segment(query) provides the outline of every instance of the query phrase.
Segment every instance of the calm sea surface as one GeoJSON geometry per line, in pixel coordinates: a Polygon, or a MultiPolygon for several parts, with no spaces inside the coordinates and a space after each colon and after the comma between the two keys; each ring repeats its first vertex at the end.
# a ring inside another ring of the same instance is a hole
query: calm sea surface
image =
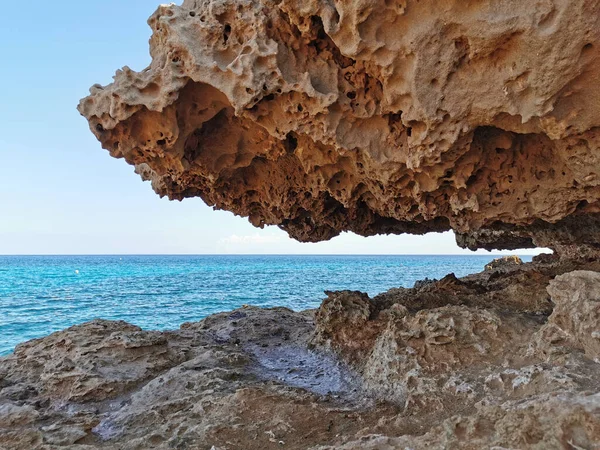
{"type": "Polygon", "coordinates": [[[233,309],[245,304],[267,307],[281,305],[297,310],[317,307],[324,297],[323,290],[361,290],[373,296],[392,287],[411,287],[415,281],[426,277],[439,278],[452,271],[459,277],[479,271],[495,256],[260,256],[0,256],[0,355],[9,353],[18,343],[96,318],[124,320],[147,329],[175,329],[185,321],[197,321],[213,313],[233,309]]]}

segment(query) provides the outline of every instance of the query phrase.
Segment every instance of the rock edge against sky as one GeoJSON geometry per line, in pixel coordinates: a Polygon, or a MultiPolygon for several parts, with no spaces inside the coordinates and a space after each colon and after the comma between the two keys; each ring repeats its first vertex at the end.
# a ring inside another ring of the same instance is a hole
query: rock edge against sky
{"type": "Polygon", "coordinates": [[[82,100],[78,110],[88,119],[92,131],[113,156],[127,160],[158,194],[174,199],[199,196],[209,205],[247,217],[254,226],[277,225],[299,241],[324,241],[347,229],[361,235],[456,230],[459,245],[474,249],[548,247],[567,255],[574,243],[594,249],[600,242],[598,203],[600,192],[600,52],[600,3],[593,1],[358,1],[354,2],[292,1],[185,0],[182,5],[161,6],[148,21],[153,33],[150,41],[151,65],[139,73],[126,68],[117,72],[113,85],[92,87],[90,96],[82,100]]]}

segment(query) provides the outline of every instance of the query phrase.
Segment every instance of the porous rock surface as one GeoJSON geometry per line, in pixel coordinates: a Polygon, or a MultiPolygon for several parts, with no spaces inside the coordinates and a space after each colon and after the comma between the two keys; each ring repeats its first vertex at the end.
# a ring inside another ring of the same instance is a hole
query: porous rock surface
{"type": "Polygon", "coordinates": [[[353,2],[305,0],[184,0],[182,5],[162,5],[149,20],[151,65],[139,73],[123,67],[109,86],[95,85],[78,106],[96,136],[113,157],[124,158],[162,196],[177,199],[199,196],[210,205],[245,216],[256,226],[275,224],[300,241],[320,241],[348,229],[361,235],[456,230],[459,244],[471,248],[514,248],[544,246],[569,254],[573,244],[593,249],[599,244],[600,150],[600,2],[588,0],[491,1],[425,0],[358,0],[353,2]]]}
{"type": "Polygon", "coordinates": [[[145,331],[124,323],[95,321],[19,346],[13,355],[0,360],[0,445],[9,448],[232,449],[305,448],[388,449],[600,449],[600,89],[600,2],[589,0],[483,1],[433,0],[184,0],[182,5],[161,5],[149,20],[151,65],[140,73],[124,67],[109,86],[95,85],[78,106],[94,134],[113,157],[124,158],[160,195],[179,200],[199,196],[209,205],[248,217],[253,226],[276,225],[300,241],[323,241],[347,230],[363,235],[455,230],[458,244],[470,248],[552,247],[556,253],[523,265],[511,259],[493,263],[482,273],[459,279],[452,274],[370,297],[360,292],[329,292],[319,310],[303,312],[247,308],[210,317],[166,333],[145,331]]]}
{"type": "Polygon", "coordinates": [[[231,312],[221,313],[168,332],[145,331],[123,322],[97,320],[19,345],[13,354],[0,360],[0,448],[5,449],[245,449],[474,449],[491,448],[530,449],[600,449],[600,263],[539,258],[536,262],[492,268],[460,279],[452,275],[385,292],[373,298],[357,291],[331,292],[316,311],[294,312],[284,308],[266,309],[247,307],[231,312]]]}

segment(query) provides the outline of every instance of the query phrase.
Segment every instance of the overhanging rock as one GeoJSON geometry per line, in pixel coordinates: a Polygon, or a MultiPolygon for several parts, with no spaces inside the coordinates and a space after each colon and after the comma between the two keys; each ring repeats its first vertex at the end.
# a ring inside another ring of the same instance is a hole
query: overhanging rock
{"type": "Polygon", "coordinates": [[[599,242],[600,170],[600,2],[591,1],[391,1],[185,0],[182,6],[161,6],[148,22],[154,32],[150,41],[152,64],[140,73],[125,68],[117,72],[113,85],[95,86],[78,107],[100,142],[115,157],[126,159],[159,195],[179,200],[199,196],[209,205],[245,216],[256,226],[275,224],[300,241],[326,240],[347,229],[362,235],[456,230],[459,244],[471,248],[508,248],[550,246],[559,251],[582,245],[594,249],[599,242]]]}

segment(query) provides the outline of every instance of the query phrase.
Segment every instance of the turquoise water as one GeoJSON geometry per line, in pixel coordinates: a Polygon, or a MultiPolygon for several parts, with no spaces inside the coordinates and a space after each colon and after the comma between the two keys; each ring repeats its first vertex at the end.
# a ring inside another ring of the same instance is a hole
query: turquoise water
{"type": "Polygon", "coordinates": [[[124,320],[147,329],[176,329],[182,322],[199,320],[210,314],[250,304],[265,307],[282,305],[297,310],[317,307],[324,297],[323,290],[359,290],[375,295],[393,287],[411,287],[415,281],[426,277],[439,278],[452,271],[459,277],[479,271],[495,256],[227,256],[0,256],[0,355],[9,353],[18,343],[96,318],[124,320]]]}

